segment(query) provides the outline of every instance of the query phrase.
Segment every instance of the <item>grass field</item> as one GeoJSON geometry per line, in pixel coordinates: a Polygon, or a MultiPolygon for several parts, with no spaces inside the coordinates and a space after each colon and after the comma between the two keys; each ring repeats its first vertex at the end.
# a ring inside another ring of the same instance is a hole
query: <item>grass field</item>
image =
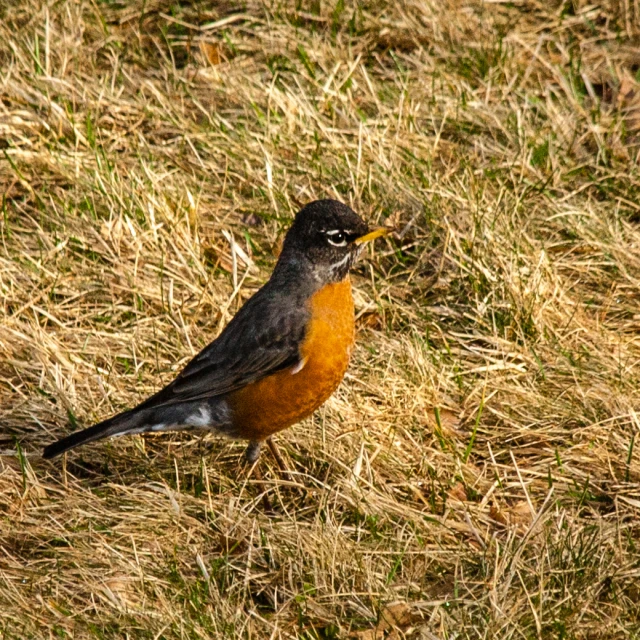
{"type": "Polygon", "coordinates": [[[640,5],[636,0],[492,1],[336,2],[172,2],[168,0],[4,0],[0,10],[0,638],[149,638],[462,639],[491,638],[640,639],[640,49],[640,5]],[[339,198],[375,224],[395,225],[396,234],[376,243],[354,273],[359,343],[344,384],[323,409],[277,438],[291,473],[283,475],[268,452],[261,457],[262,481],[242,464],[243,445],[211,435],[165,434],[95,443],[49,463],[39,457],[45,443],[132,405],[158,388],[211,339],[270,274],[282,235],[300,206],[319,197],[339,198]]]}

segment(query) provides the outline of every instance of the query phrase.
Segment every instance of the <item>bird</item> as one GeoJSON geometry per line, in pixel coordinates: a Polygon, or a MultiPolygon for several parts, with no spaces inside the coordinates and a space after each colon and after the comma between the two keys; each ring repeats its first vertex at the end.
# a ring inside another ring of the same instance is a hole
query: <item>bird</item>
{"type": "Polygon", "coordinates": [[[135,407],[87,428],[73,433],[45,447],[43,457],[49,459],[81,445],[112,436],[195,429],[211,431],[248,442],[245,458],[252,463],[258,459],[262,444],[274,434],[297,423],[310,415],[332,395],[344,377],[355,342],[355,320],[353,296],[349,273],[366,243],[389,233],[391,229],[384,227],[373,229],[348,206],[336,200],[324,199],[311,202],[298,211],[284,239],[280,255],[269,279],[239,310],[218,336],[186,365],[173,381],[135,407]]]}

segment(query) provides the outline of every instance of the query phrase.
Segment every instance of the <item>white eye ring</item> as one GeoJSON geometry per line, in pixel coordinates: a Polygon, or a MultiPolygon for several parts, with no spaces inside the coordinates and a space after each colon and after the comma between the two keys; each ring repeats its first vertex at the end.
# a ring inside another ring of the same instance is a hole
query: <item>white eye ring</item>
{"type": "Polygon", "coordinates": [[[328,242],[334,246],[339,247],[343,247],[347,245],[347,240],[346,233],[341,230],[332,230],[325,232],[328,242]]]}

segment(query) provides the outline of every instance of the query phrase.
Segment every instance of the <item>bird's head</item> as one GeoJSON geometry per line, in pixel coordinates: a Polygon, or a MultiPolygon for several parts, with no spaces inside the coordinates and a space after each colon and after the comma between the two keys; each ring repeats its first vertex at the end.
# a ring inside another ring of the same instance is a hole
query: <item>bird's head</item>
{"type": "Polygon", "coordinates": [[[302,261],[308,263],[316,279],[324,284],[343,280],[357,259],[365,243],[386,234],[391,230],[382,228],[371,231],[366,223],[349,207],[335,200],[326,199],[312,202],[299,211],[285,238],[279,262],[302,261]]]}

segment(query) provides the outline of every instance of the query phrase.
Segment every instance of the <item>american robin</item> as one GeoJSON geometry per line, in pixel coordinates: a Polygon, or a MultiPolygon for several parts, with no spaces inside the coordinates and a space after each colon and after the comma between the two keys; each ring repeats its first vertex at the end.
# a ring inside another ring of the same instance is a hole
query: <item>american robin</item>
{"type": "Polygon", "coordinates": [[[370,230],[367,224],[347,206],[334,200],[319,200],[309,204],[299,211],[285,238],[280,256],[268,282],[246,302],[217,338],[190,361],[171,383],[137,406],[88,428],[70,435],[46,447],[42,456],[51,458],[77,446],[110,436],[190,429],[207,429],[235,438],[249,440],[246,456],[252,462],[258,458],[261,443],[273,434],[294,424],[313,413],[335,391],[345,374],[355,339],[354,307],[349,272],[360,253],[364,243],[386,234],[388,229],[370,230]]]}

